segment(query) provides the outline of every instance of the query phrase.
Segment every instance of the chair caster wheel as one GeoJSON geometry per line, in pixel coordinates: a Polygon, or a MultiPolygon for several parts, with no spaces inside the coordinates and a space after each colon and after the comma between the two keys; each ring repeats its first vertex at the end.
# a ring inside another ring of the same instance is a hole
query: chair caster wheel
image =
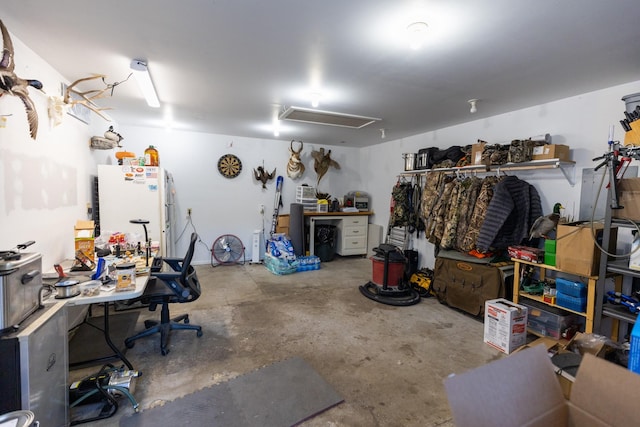
{"type": "Polygon", "coordinates": [[[190,322],[188,317],[186,317],[183,321],[184,324],[189,324],[190,322]]]}
{"type": "Polygon", "coordinates": [[[125,346],[130,349],[134,347],[135,343],[135,341],[131,341],[125,340],[125,346]]]}
{"type": "Polygon", "coordinates": [[[197,333],[197,337],[201,337],[203,334],[204,333],[200,330],[198,330],[197,333]]]}
{"type": "Polygon", "coordinates": [[[165,356],[171,351],[168,349],[161,349],[161,353],[164,357],[165,356]]]}

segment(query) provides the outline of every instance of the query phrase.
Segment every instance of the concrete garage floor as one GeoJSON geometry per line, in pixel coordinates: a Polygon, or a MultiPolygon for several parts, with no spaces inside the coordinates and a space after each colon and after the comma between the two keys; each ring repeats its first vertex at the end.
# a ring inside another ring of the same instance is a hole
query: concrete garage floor
{"type": "MultiPolygon", "coordinates": [[[[322,263],[320,270],[281,276],[274,275],[262,265],[226,266],[196,266],[203,290],[202,296],[193,303],[171,305],[172,316],[188,312],[192,323],[202,325],[204,335],[198,339],[194,331],[176,331],[172,333],[169,355],[161,356],[158,335],[140,340],[126,353],[129,360],[144,374],[137,381],[134,395],[144,410],[293,356],[301,356],[344,398],[344,402],[301,424],[306,427],[361,426],[453,426],[442,380],[452,373],[459,373],[501,358],[502,354],[483,343],[483,323],[430,298],[410,307],[393,307],[371,301],[359,293],[358,286],[370,280],[373,268],[369,259],[357,257],[337,257],[334,261],[322,263]]],[[[83,425],[116,426],[119,418],[133,411],[128,401],[123,401],[114,417],[83,425]]],[[[143,329],[143,319],[159,317],[159,313],[142,309],[136,330],[143,329]]],[[[91,373],[92,369],[70,371],[70,381],[91,373]]]]}

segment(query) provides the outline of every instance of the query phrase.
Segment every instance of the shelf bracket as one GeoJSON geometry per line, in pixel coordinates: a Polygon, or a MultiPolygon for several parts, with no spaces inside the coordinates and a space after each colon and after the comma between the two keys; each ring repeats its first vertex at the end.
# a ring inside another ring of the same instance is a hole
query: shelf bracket
{"type": "Polygon", "coordinates": [[[572,187],[574,187],[576,182],[575,175],[575,164],[563,164],[562,162],[558,162],[558,166],[569,183],[572,187]],[[572,169],[569,172],[568,169],[572,169]]]}

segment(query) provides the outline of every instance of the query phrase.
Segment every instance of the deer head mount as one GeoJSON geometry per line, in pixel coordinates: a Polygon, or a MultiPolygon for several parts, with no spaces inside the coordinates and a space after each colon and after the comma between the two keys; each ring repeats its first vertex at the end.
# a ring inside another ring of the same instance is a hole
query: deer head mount
{"type": "Polygon", "coordinates": [[[305,167],[300,158],[303,147],[302,141],[298,141],[300,144],[299,150],[295,151],[293,144],[295,141],[292,140],[289,147],[290,156],[289,160],[287,164],[287,176],[292,179],[297,179],[301,177],[305,171],[305,167]]]}

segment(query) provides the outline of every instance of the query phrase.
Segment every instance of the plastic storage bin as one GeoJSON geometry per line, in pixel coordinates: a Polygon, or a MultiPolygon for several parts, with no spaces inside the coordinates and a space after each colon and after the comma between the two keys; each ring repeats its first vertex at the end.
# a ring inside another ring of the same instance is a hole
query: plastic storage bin
{"type": "Polygon", "coordinates": [[[580,318],[577,314],[568,313],[560,309],[553,307],[531,300],[523,299],[520,303],[528,307],[528,314],[527,327],[532,331],[540,335],[553,337],[560,340],[562,332],[570,326],[581,322],[580,318]]]}
{"type": "Polygon", "coordinates": [[[579,312],[585,312],[586,308],[587,301],[586,296],[581,297],[577,297],[563,293],[558,291],[556,294],[556,305],[573,310],[579,312]]]}
{"type": "MultiPolygon", "coordinates": [[[[578,281],[573,281],[563,278],[556,278],[556,286],[557,292],[561,293],[567,296],[582,298],[586,296],[587,292],[587,288],[586,284],[578,281]]],[[[578,311],[583,311],[582,309],[578,311]]]]}

